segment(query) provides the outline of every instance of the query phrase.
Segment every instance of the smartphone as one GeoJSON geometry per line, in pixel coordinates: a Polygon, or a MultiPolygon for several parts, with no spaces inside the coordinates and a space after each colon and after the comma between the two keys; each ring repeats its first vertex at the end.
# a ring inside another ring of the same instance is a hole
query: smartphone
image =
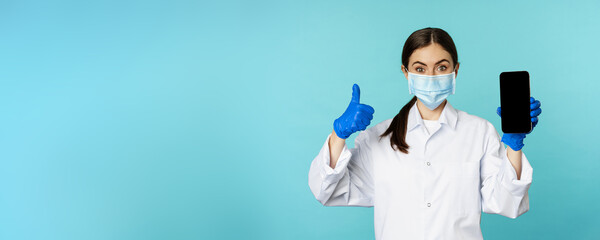
{"type": "Polygon", "coordinates": [[[500,87],[501,109],[501,119],[502,131],[505,133],[529,133],[532,129],[532,124],[530,114],[530,86],[529,73],[526,71],[513,71],[511,72],[502,72],[500,75],[500,87]]]}

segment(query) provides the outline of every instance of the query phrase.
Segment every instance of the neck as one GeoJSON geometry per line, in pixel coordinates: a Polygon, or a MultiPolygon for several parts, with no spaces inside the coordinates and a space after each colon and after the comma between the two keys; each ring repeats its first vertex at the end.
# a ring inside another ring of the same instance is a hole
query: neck
{"type": "Polygon", "coordinates": [[[422,119],[427,120],[438,120],[447,102],[447,100],[446,100],[435,109],[431,110],[424,105],[418,98],[417,100],[417,107],[419,111],[422,118],[422,119]]]}

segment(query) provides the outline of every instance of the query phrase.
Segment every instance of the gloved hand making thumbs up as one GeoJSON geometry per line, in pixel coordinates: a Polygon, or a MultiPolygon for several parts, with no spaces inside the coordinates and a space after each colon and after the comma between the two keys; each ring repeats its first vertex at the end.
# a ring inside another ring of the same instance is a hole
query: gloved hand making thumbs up
{"type": "Polygon", "coordinates": [[[346,139],[353,133],[360,130],[365,130],[370,123],[373,118],[374,109],[370,106],[365,104],[360,104],[360,90],[358,85],[354,83],[353,88],[352,98],[350,103],[345,112],[338,118],[334,122],[334,130],[336,134],[339,138],[346,139]]]}

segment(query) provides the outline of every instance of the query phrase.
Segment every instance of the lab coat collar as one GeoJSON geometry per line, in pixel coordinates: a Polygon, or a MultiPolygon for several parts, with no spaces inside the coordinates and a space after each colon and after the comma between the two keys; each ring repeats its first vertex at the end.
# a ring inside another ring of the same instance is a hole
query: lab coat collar
{"type": "MultiPolygon", "coordinates": [[[[445,124],[449,126],[454,130],[456,128],[457,116],[457,111],[446,99],[446,103],[438,120],[440,124],[445,124]]],[[[417,102],[415,102],[409,111],[408,121],[407,126],[407,132],[411,131],[418,126],[425,124],[421,116],[417,106],[417,102]]]]}

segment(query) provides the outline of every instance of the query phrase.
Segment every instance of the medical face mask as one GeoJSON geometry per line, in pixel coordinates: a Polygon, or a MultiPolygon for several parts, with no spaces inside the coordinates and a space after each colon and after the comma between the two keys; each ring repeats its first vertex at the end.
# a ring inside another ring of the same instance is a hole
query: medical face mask
{"type": "Polygon", "coordinates": [[[417,96],[426,107],[432,110],[436,109],[450,94],[454,94],[455,90],[455,71],[449,74],[437,75],[426,75],[414,74],[408,71],[408,81],[409,93],[417,96]]]}

